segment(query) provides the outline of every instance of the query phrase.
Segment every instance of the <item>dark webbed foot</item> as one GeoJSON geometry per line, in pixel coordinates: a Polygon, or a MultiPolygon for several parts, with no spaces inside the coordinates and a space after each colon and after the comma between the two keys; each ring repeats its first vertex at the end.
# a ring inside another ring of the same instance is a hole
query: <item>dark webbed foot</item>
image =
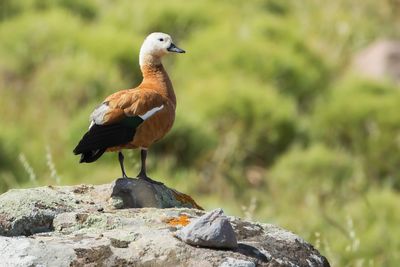
{"type": "Polygon", "coordinates": [[[150,183],[154,184],[163,185],[163,183],[156,181],[147,176],[146,171],[146,164],[147,150],[145,149],[141,149],[141,163],[142,163],[140,172],[137,176],[138,179],[142,179],[150,183]]]}
{"type": "Polygon", "coordinates": [[[146,175],[139,173],[140,174],[136,177],[139,179],[141,179],[153,184],[161,185],[165,185],[162,182],[156,181],[152,179],[146,175]]]}

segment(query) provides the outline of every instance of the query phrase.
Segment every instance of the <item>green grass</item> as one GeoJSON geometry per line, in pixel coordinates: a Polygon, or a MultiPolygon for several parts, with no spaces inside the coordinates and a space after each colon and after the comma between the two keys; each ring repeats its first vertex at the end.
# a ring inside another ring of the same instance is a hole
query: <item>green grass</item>
{"type": "MultiPolygon", "coordinates": [[[[400,195],[399,156],[399,86],[385,80],[373,81],[356,75],[351,66],[351,59],[356,52],[378,38],[398,38],[400,31],[399,7],[394,1],[352,0],[327,1],[313,0],[193,1],[171,0],[164,3],[157,1],[71,1],[7,0],[0,3],[0,182],[0,192],[15,188],[51,184],[108,183],[120,175],[116,154],[107,154],[94,164],[79,164],[72,150],[88,126],[88,116],[95,106],[108,95],[118,90],[135,86],[142,80],[138,64],[138,51],[145,36],[151,31],[164,31],[171,34],[178,46],[187,50],[187,54],[167,57],[164,61],[175,87],[178,101],[176,122],[172,131],[160,142],[150,149],[148,160],[150,176],[191,195],[206,209],[221,207],[230,214],[279,225],[295,232],[316,246],[329,260],[333,266],[397,266],[400,261],[399,222],[400,195]]],[[[139,169],[139,152],[126,152],[127,172],[133,176],[139,169]]]]}

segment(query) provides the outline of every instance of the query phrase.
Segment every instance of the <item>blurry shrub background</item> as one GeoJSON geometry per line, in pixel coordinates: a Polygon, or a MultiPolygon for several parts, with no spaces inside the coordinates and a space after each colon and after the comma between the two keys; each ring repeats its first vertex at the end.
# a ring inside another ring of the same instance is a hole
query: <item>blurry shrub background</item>
{"type": "MultiPolygon", "coordinates": [[[[396,266],[400,261],[400,152],[400,86],[389,79],[370,79],[359,75],[352,69],[352,57],[377,39],[395,39],[400,37],[400,2],[396,0],[348,0],[328,1],[314,0],[192,1],[174,0],[166,1],[1,0],[0,8],[0,192],[13,188],[57,183],[59,177],[62,184],[93,183],[98,184],[112,181],[120,174],[115,154],[108,154],[92,165],[80,165],[71,151],[87,127],[89,113],[103,98],[117,90],[136,86],[142,80],[138,64],[138,50],[145,36],[152,31],[163,31],[171,34],[178,45],[187,50],[188,54],[166,57],[165,64],[174,84],[179,101],[175,126],[170,134],[151,149],[149,167],[151,176],[192,195],[205,208],[223,207],[229,213],[265,222],[276,223],[301,235],[311,242],[327,256],[333,266],[396,266]]],[[[128,170],[132,176],[138,170],[139,154],[135,151],[127,153],[130,163],[128,170]]]]}

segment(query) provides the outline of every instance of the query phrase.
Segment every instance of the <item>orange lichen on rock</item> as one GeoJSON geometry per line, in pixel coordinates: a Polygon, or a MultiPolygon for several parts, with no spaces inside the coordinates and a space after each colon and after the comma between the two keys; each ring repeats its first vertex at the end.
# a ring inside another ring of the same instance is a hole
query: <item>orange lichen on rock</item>
{"type": "Polygon", "coordinates": [[[202,210],[205,210],[200,206],[188,195],[178,192],[175,190],[173,190],[173,192],[175,196],[176,200],[180,201],[182,203],[188,203],[192,204],[195,208],[202,210]]]}
{"type": "Polygon", "coordinates": [[[190,220],[188,216],[186,215],[181,215],[178,217],[174,218],[170,218],[166,220],[166,223],[170,225],[171,226],[185,226],[190,223],[190,220]]]}

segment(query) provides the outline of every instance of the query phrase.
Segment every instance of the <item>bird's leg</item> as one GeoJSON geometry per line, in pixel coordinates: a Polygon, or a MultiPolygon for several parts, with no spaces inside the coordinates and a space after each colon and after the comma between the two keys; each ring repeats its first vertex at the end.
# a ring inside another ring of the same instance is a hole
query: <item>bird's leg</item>
{"type": "Polygon", "coordinates": [[[137,177],[137,178],[145,180],[151,183],[158,184],[162,185],[163,183],[156,181],[147,176],[146,171],[146,167],[147,149],[146,149],[141,148],[141,169],[137,177]]]}
{"type": "Polygon", "coordinates": [[[119,161],[122,173],[122,177],[124,178],[128,178],[128,177],[125,172],[124,165],[124,157],[121,151],[119,151],[118,156],[119,161]]]}
{"type": "Polygon", "coordinates": [[[139,173],[137,177],[139,178],[143,178],[143,179],[147,178],[146,169],[146,165],[147,151],[146,149],[142,149],[140,150],[141,156],[141,168],[139,173]]]}

